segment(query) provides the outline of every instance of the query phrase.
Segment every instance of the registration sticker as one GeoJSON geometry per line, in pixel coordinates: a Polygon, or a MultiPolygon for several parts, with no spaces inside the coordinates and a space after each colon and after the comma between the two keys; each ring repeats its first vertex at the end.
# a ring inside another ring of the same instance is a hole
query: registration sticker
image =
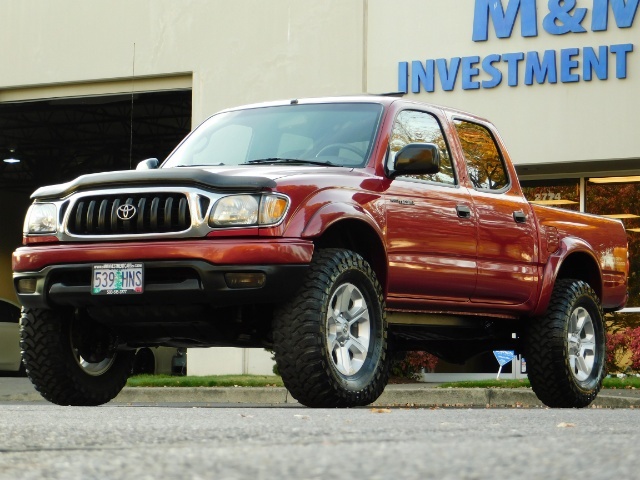
{"type": "Polygon", "coordinates": [[[117,263],[115,264],[102,264],[93,266],[92,284],[92,294],[97,295],[109,295],[138,294],[143,293],[144,268],[142,263],[117,263]]]}

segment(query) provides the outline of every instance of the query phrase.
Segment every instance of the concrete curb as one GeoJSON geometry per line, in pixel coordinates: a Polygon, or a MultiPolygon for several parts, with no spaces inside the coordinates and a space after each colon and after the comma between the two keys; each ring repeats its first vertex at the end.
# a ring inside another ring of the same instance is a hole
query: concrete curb
{"type": "MultiPolygon", "coordinates": [[[[545,407],[530,389],[468,388],[455,388],[445,389],[395,385],[386,389],[378,400],[371,405],[381,407],[404,406],[448,407],[545,407]]],[[[128,388],[123,390],[112,403],[209,403],[281,405],[298,403],[284,388],[272,387],[227,387],[205,388],[172,387],[160,388],[128,388]]],[[[640,408],[640,396],[626,396],[622,390],[615,394],[602,391],[591,406],[598,408],[640,408]]]]}
{"type": "MultiPolygon", "coordinates": [[[[484,408],[489,407],[544,408],[531,389],[522,388],[514,389],[488,388],[451,388],[445,389],[411,385],[393,385],[388,387],[372,406],[381,407],[398,407],[407,406],[430,407],[453,407],[484,408]]],[[[114,405],[123,404],[162,404],[166,403],[248,405],[295,405],[299,403],[282,387],[215,387],[211,388],[197,387],[127,387],[110,403],[114,405]]],[[[592,405],[593,408],[640,408],[640,396],[630,394],[622,390],[605,391],[601,392],[592,405]]],[[[41,402],[45,401],[37,391],[5,394],[0,395],[0,402],[41,402]]]]}

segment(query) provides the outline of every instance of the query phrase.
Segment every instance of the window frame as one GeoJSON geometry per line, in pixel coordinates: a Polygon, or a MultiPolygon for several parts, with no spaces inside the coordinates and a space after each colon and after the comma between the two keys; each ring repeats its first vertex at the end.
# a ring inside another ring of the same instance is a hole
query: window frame
{"type": "Polygon", "coordinates": [[[471,119],[459,116],[454,116],[451,120],[453,130],[457,138],[469,182],[474,190],[480,192],[498,194],[503,194],[511,190],[513,184],[510,171],[504,157],[500,144],[497,140],[491,128],[485,124],[476,120],[471,119]],[[478,188],[471,180],[469,173],[469,163],[466,156],[462,141],[455,122],[464,122],[479,126],[485,130],[489,135],[496,149],[501,164],[505,173],[507,182],[505,186],[499,189],[483,188],[478,188]]]}
{"type": "MultiPolygon", "coordinates": [[[[416,112],[427,115],[433,118],[438,126],[443,139],[446,151],[448,154],[453,176],[453,183],[445,183],[431,180],[421,179],[405,175],[398,175],[393,178],[394,181],[399,180],[414,183],[433,185],[442,187],[453,188],[460,188],[460,177],[457,170],[455,158],[453,154],[449,140],[442,123],[439,118],[435,113],[417,108],[408,107],[402,109],[397,112],[392,122],[384,162],[384,168],[385,174],[389,175],[393,173],[389,166],[391,151],[391,142],[395,126],[399,116],[406,112],[416,112]]],[[[409,142],[412,143],[431,143],[429,142],[409,142]]]]}

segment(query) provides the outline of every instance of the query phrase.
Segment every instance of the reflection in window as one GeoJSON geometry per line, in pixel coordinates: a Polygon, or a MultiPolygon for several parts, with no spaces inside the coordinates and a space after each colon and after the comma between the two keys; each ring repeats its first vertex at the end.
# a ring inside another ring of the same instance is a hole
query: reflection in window
{"type": "Polygon", "coordinates": [[[390,151],[388,165],[392,165],[396,153],[409,143],[432,143],[438,147],[440,156],[440,169],[438,173],[426,175],[403,175],[396,178],[410,178],[452,185],[456,183],[450,155],[440,126],[435,117],[428,113],[410,110],[399,112],[394,124],[390,140],[390,151]]]}
{"type": "Polygon", "coordinates": [[[498,149],[489,131],[484,127],[478,124],[459,120],[455,120],[454,122],[462,147],[465,158],[470,179],[476,189],[487,190],[500,190],[508,186],[508,177],[498,149]]]}
{"type": "Polygon", "coordinates": [[[588,181],[586,185],[586,212],[620,219],[623,223],[627,232],[629,251],[630,270],[629,275],[629,299],[626,307],[640,307],[640,183],[635,182],[625,183],[607,183],[599,184],[588,181]]]}
{"type": "Polygon", "coordinates": [[[544,180],[524,181],[521,182],[522,189],[525,196],[528,201],[534,204],[558,207],[574,211],[579,211],[580,203],[580,182],[577,178],[575,179],[544,180]]]}

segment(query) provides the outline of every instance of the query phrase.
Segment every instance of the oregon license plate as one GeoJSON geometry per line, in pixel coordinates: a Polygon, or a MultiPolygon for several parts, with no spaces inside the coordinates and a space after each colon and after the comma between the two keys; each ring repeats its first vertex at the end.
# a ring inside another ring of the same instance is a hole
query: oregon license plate
{"type": "Polygon", "coordinates": [[[142,263],[117,263],[113,264],[93,265],[92,288],[92,294],[97,295],[109,295],[138,294],[143,292],[144,267],[142,263]]]}

